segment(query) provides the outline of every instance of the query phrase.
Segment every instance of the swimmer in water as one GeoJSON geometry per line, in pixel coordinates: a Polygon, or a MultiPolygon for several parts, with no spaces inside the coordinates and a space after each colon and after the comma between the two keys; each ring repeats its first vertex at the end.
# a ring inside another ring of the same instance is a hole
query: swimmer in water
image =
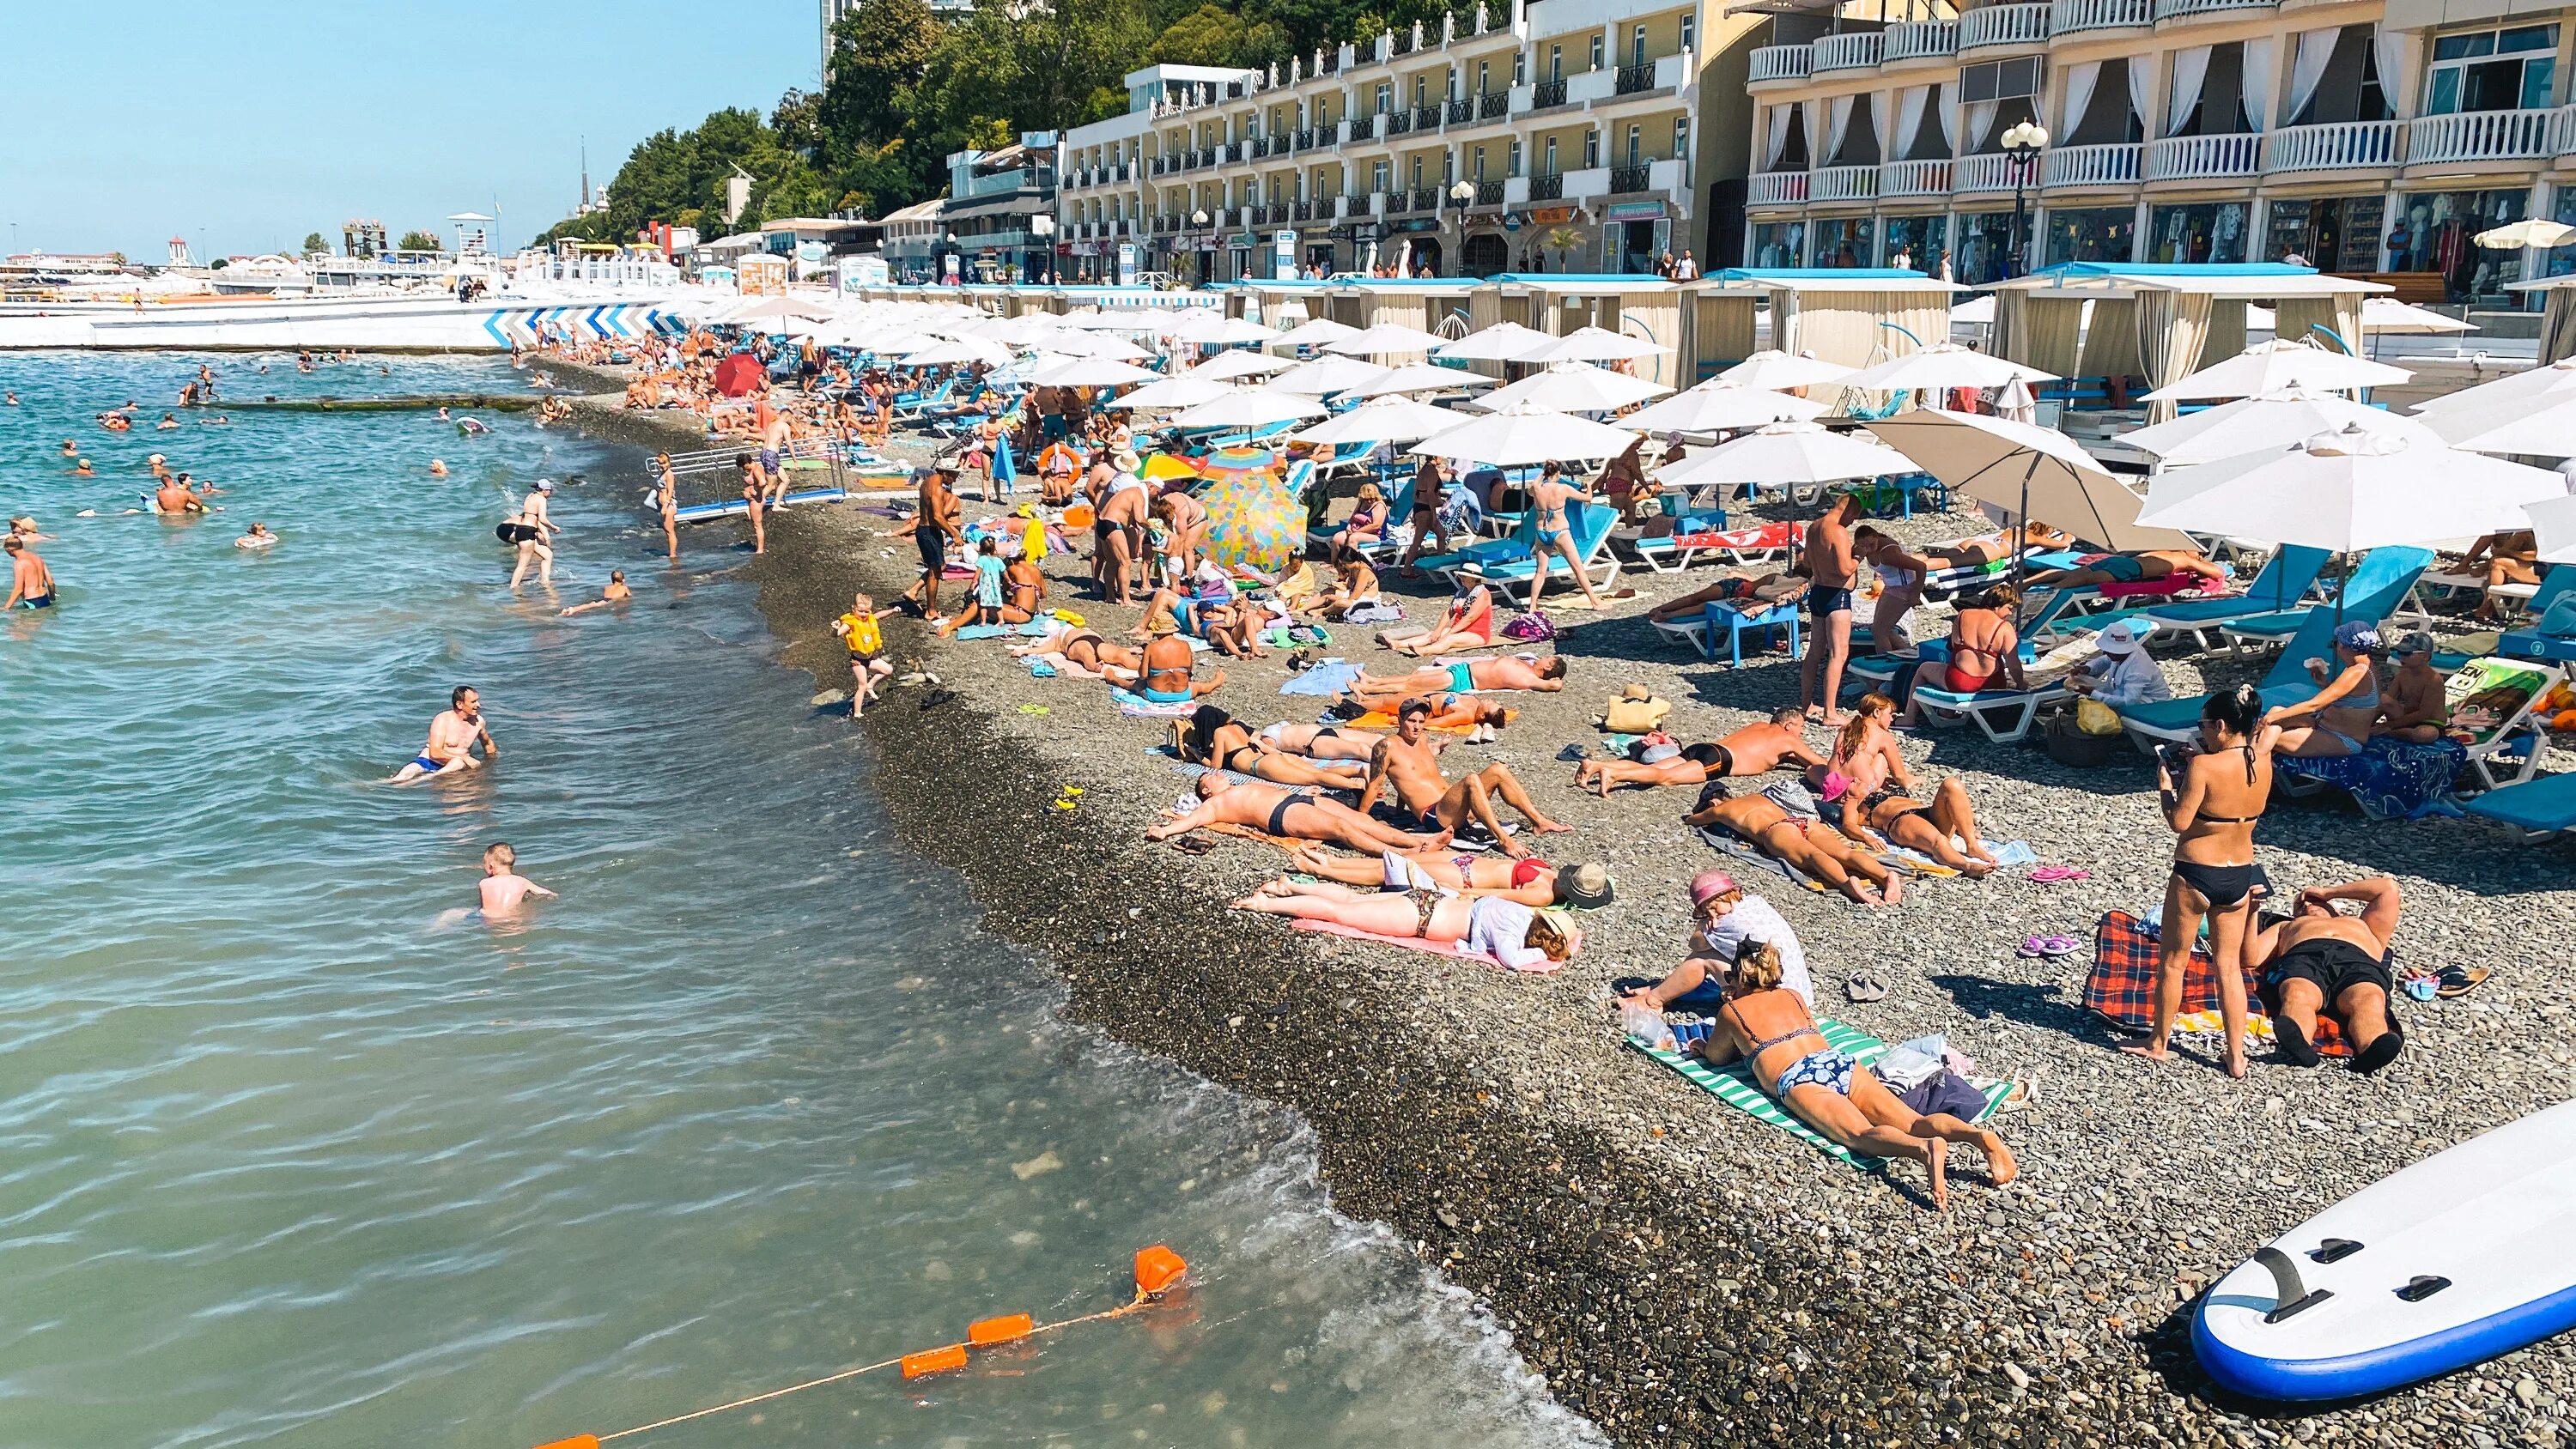
{"type": "Polygon", "coordinates": [[[8,535],[28,544],[51,541],[53,536],[41,534],[38,520],[29,514],[10,517],[7,526],[8,535]]]}
{"type": "Polygon", "coordinates": [[[257,549],[273,546],[280,538],[263,523],[254,521],[244,534],[234,541],[236,548],[257,549]]]}
{"type": "Polygon", "coordinates": [[[174,414],[165,412],[164,417],[155,425],[157,430],[175,430],[180,428],[181,424],[174,414]]]}
{"type": "Polygon", "coordinates": [[[10,565],[11,581],[5,601],[0,601],[0,611],[15,608],[34,610],[52,608],[57,601],[56,584],[47,565],[25,542],[21,535],[13,531],[0,544],[10,565]]]}
{"type": "Polygon", "coordinates": [[[478,693],[472,686],[459,685],[451,693],[451,708],[435,717],[430,726],[426,743],[420,754],[389,779],[388,783],[405,784],[429,775],[455,774],[480,767],[497,756],[497,746],[482,716],[478,693]],[[478,761],[470,751],[478,741],[483,747],[483,758],[478,761]]]}
{"type": "Polygon", "coordinates": [[[428,471],[432,477],[445,477],[449,475],[449,471],[442,459],[434,458],[430,461],[428,471]]]}
{"type": "Polygon", "coordinates": [[[200,496],[188,488],[182,478],[172,478],[162,483],[152,496],[156,509],[164,516],[189,516],[207,513],[211,509],[200,496]]]}
{"type": "Polygon", "coordinates": [[[80,477],[96,477],[91,461],[85,457],[76,457],[75,466],[71,471],[73,476],[80,477]]]}
{"type": "Polygon", "coordinates": [[[483,853],[484,876],[479,885],[482,909],[487,916],[512,911],[529,897],[552,899],[558,894],[516,873],[514,848],[507,843],[495,843],[483,853]]]}
{"type": "Polygon", "coordinates": [[[73,458],[78,456],[77,443],[72,439],[65,438],[60,445],[59,456],[65,458],[73,458]]]}
{"type": "Polygon", "coordinates": [[[14,391],[7,391],[5,394],[5,405],[10,406],[19,406],[19,400],[14,391]]]}
{"type": "Polygon", "coordinates": [[[437,419],[442,422],[451,421],[449,410],[447,406],[442,405],[437,408],[437,419]]]}
{"type": "Polygon", "coordinates": [[[600,599],[579,605],[568,607],[560,611],[562,616],[570,616],[629,602],[632,598],[631,588],[627,584],[622,569],[613,569],[600,599]]]}

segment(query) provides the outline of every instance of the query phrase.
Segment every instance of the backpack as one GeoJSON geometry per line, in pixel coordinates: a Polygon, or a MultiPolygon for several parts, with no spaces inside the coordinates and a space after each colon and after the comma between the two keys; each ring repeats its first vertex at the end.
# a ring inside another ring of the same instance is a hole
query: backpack
{"type": "Polygon", "coordinates": [[[1554,640],[1557,636],[1557,628],[1542,612],[1532,610],[1515,616],[1502,625],[1499,632],[1502,637],[1519,642],[1542,642],[1554,640]]]}

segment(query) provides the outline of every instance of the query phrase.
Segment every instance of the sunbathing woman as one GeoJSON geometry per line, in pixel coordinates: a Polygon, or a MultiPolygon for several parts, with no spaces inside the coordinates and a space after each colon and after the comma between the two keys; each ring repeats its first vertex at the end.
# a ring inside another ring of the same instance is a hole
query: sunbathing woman
{"type": "Polygon", "coordinates": [[[1754,610],[1803,595],[1808,587],[1808,580],[1777,571],[1760,574],[1739,573],[1726,576],[1705,587],[1653,607],[1646,616],[1653,622],[1665,623],[1700,617],[1711,604],[1755,605],[1754,610]]]}
{"type": "Polygon", "coordinates": [[[1353,512],[1334,539],[1332,550],[1335,560],[1356,556],[1361,549],[1382,544],[1389,521],[1387,503],[1376,482],[1367,482],[1360,487],[1353,512]]]}
{"type": "Polygon", "coordinates": [[[1365,853],[1447,846],[1449,834],[1419,835],[1394,829],[1340,802],[1297,788],[1229,781],[1222,773],[1210,772],[1201,774],[1193,787],[1202,802],[1191,811],[1180,813],[1146,830],[1147,839],[1163,840],[1205,827],[1224,825],[1286,839],[1318,841],[1365,853]]]}
{"type": "Polygon", "coordinates": [[[2537,566],[2538,553],[2535,532],[2524,530],[2483,535],[2474,541],[2457,566],[2462,573],[2483,574],[2489,592],[2482,597],[2475,616],[2485,622],[2517,622],[2523,611],[2522,601],[2492,593],[2498,585],[2513,584],[2531,585],[2541,582],[2537,566]]]}
{"type": "Polygon", "coordinates": [[[2017,529],[2007,529],[1995,534],[1927,548],[1920,555],[1935,569],[1982,567],[2012,557],[2017,544],[2021,550],[2071,549],[2079,543],[2074,536],[2034,518],[2017,529]]]}
{"type": "Polygon", "coordinates": [[[1937,1209],[1947,1207],[1946,1154],[1951,1144],[1976,1146],[1985,1158],[1991,1185],[2002,1188],[2017,1177],[2017,1167],[1998,1135],[1946,1114],[1920,1115],[1905,1107],[1864,1065],[1828,1044],[1802,1000],[1780,986],[1782,972],[1776,949],[1747,940],[1728,976],[1728,999],[1719,1009],[1711,1032],[1694,1049],[1714,1066],[1745,1060],[1764,1089],[1812,1129],[1854,1153],[1923,1163],[1929,1175],[1931,1196],[1937,1209]]]}
{"type": "Polygon", "coordinates": [[[1685,824],[1730,835],[1862,905],[1900,904],[1904,890],[1900,875],[1811,818],[1792,814],[1767,795],[1758,792],[1730,799],[1723,781],[1711,781],[1697,810],[1685,818],[1685,824]]]}
{"type": "Polygon", "coordinates": [[[1302,615],[1340,621],[1353,609],[1382,604],[1382,591],[1376,574],[1363,556],[1351,555],[1337,560],[1334,565],[1335,581],[1332,587],[1302,602],[1296,612],[1302,615]]]}
{"type": "Polygon", "coordinates": [[[1982,877],[1998,864],[1981,842],[1969,796],[1956,778],[1942,781],[1929,804],[1909,797],[1906,777],[1886,762],[1896,751],[1888,726],[1894,702],[1873,692],[1859,702],[1828,767],[1825,788],[1819,799],[1840,806],[1839,829],[1855,840],[1866,839],[1863,828],[1972,877],[1982,877]]]}
{"type": "Polygon", "coordinates": [[[1899,723],[1910,728],[1923,722],[1914,688],[1930,677],[1947,691],[1970,695],[1986,689],[2000,676],[2006,689],[2020,690],[2028,687],[2019,653],[2019,637],[2010,619],[2020,596],[2008,585],[1997,585],[1962,600],[1953,618],[1947,662],[1919,661],[1902,670],[1892,684],[1892,694],[1906,703],[1899,723]]]}
{"type": "Polygon", "coordinates": [[[1255,745],[1319,761],[1368,761],[1373,753],[1379,737],[1363,732],[1347,732],[1335,726],[1305,725],[1281,720],[1265,727],[1254,736],[1255,745]]]}
{"type": "Polygon", "coordinates": [[[2263,723],[2281,727],[2279,752],[2293,757],[2328,758],[2359,754],[2381,714],[2381,690],[2374,659],[2381,638],[2366,620],[2346,620],[2333,631],[2334,663],[2316,659],[2306,661],[2308,672],[2320,691],[2305,702],[2268,710],[2263,723]]]}
{"type": "Polygon", "coordinates": [[[1566,673],[1565,661],[1555,654],[1535,659],[1514,655],[1455,662],[1395,676],[1377,677],[1363,671],[1350,685],[1345,696],[1365,709],[1391,708],[1408,697],[1477,691],[1561,692],[1566,673]]]}
{"type": "Polygon", "coordinates": [[[1321,766],[1301,756],[1263,747],[1254,735],[1219,706],[1200,704],[1185,727],[1176,732],[1180,756],[1184,761],[1211,766],[1278,784],[1356,791],[1366,783],[1366,771],[1357,765],[1321,766]]]}
{"type": "Polygon", "coordinates": [[[1592,908],[1610,903],[1611,888],[1605,866],[1594,864],[1559,868],[1533,858],[1514,860],[1432,849],[1382,852],[1376,861],[1334,855],[1307,845],[1291,850],[1291,861],[1298,871],[1342,884],[1391,892],[1428,888],[1466,895],[1497,895],[1534,908],[1570,905],[1592,908]]]}
{"type": "Polygon", "coordinates": [[[1108,642],[1098,632],[1084,627],[1065,626],[1034,642],[1008,646],[1013,655],[1025,658],[1035,658],[1061,670],[1066,669],[1082,678],[1103,678],[1111,665],[1133,674],[1142,669],[1142,654],[1138,649],[1108,642]]]}
{"type": "Polygon", "coordinates": [[[1384,647],[1413,657],[1429,657],[1487,647],[1493,643],[1493,610],[1491,589],[1482,581],[1462,580],[1462,585],[1454,595],[1441,622],[1428,630],[1380,632],[1375,639],[1384,647]]]}
{"type": "Polygon", "coordinates": [[[1400,893],[1357,893],[1334,883],[1299,883],[1282,877],[1233,904],[1237,909],[1337,924],[1376,935],[1457,944],[1462,951],[1488,954],[1513,971],[1551,971],[1571,955],[1571,942],[1563,929],[1528,906],[1498,895],[1464,896],[1436,889],[1413,888],[1400,893]]]}
{"type": "Polygon", "coordinates": [[[2168,549],[2105,554],[2074,568],[2050,570],[2030,575],[2026,582],[2031,587],[2098,587],[2105,584],[2132,584],[2157,581],[2178,574],[2194,576],[2224,588],[2230,578],[2228,571],[2192,549],[2168,549]]]}

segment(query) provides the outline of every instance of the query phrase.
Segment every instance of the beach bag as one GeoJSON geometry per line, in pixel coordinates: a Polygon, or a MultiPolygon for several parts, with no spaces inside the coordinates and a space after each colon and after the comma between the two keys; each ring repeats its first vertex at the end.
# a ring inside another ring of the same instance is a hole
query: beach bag
{"type": "Polygon", "coordinates": [[[2117,713],[2108,706],[2094,699],[2086,698],[2078,701],[2075,712],[2076,728],[2084,734],[2095,736],[2116,736],[2123,732],[2123,725],[2117,713]]]}
{"type": "MultiPolygon", "coordinates": [[[[2107,735],[2091,733],[2082,727],[2078,716],[2060,714],[2050,717],[2042,731],[2042,745],[2050,758],[2060,764],[2079,769],[2096,769],[2107,765],[2120,743],[2121,735],[2116,732],[2107,735]]],[[[2097,708],[2102,707],[2091,701],[2083,701],[2097,708]]]]}
{"type": "Polygon", "coordinates": [[[1645,735],[1657,731],[1671,711],[1671,702],[1658,698],[1639,700],[1622,698],[1610,702],[1602,727],[1614,734],[1645,735]]]}
{"type": "Polygon", "coordinates": [[[1502,637],[1518,642],[1530,643],[1552,641],[1557,637],[1557,628],[1542,612],[1533,610],[1516,615],[1506,622],[1499,631],[1502,637]]]}

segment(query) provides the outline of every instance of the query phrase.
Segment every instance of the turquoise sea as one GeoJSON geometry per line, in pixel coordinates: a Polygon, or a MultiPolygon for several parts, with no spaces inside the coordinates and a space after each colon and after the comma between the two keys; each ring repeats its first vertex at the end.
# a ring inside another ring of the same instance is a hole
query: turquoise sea
{"type": "Polygon", "coordinates": [[[500,362],[397,359],[295,372],[292,357],[0,355],[0,512],[38,516],[65,604],[0,620],[0,1446],[519,1446],[624,1427],[959,1337],[969,1319],[1022,1310],[1057,1318],[1120,1302],[1134,1249],[1166,1241],[1194,1265],[1184,1300],[908,1385],[881,1374],[621,1442],[624,1446],[1573,1444],[1599,1441],[1526,1373],[1490,1321],[1378,1231],[1332,1213],[1301,1124],[1060,1022],[1046,966],[982,935],[956,879],[902,852],[868,797],[869,756],[842,719],[816,717],[741,581],[731,533],[700,535],[676,572],[641,525],[632,458],[509,415],[476,440],[427,415],[200,410],[166,433],[151,426],[203,360],[232,399],[517,387],[500,362]],[[457,682],[477,685],[503,752],[492,770],[416,788],[385,787],[457,682]],[[560,596],[511,596],[492,525],[533,477],[562,478],[560,596]],[[507,924],[473,914],[480,851],[501,839],[560,897],[507,924]],[[134,514],[152,451],[225,489],[222,514],[191,522],[134,514]],[[630,572],[633,606],[563,619],[615,566],[630,572]],[[92,415],[131,397],[146,404],[136,432],[110,436],[92,415]],[[230,545],[254,518],[284,537],[264,554],[230,545]],[[63,438],[94,460],[96,479],[68,477],[63,438]]]}

